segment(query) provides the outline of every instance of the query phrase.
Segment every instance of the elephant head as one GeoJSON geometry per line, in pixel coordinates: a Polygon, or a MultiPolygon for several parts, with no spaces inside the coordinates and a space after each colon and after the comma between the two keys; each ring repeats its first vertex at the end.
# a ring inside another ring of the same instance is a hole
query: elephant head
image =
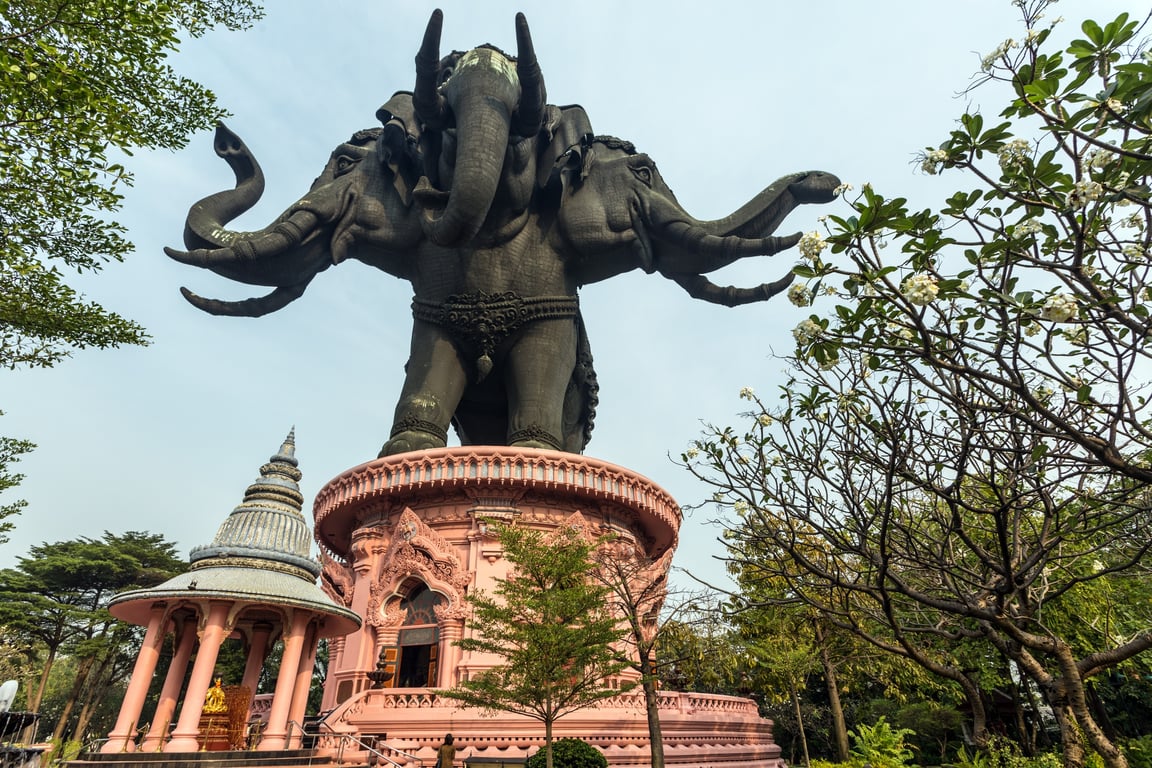
{"type": "Polygon", "coordinates": [[[636,268],[659,273],[679,283],[694,297],[731,305],[766,299],[788,286],[792,278],[790,273],[780,280],[750,289],[720,288],[702,276],[746,256],[771,255],[796,245],[800,233],[779,237],[770,236],[797,204],[830,202],[840,181],[833,175],[817,171],[792,174],[776,181],[731,216],[712,221],[696,220],[681,207],[649,156],[637,152],[630,142],[604,136],[587,137],[558,160],[564,187],[557,219],[557,232],[568,261],[568,272],[580,284],[593,283],[636,268]]]}
{"type": "Polygon", "coordinates": [[[193,205],[188,214],[184,239],[188,251],[165,249],[169,256],[180,262],[207,268],[227,278],[250,284],[274,286],[275,290],[264,297],[233,302],[203,298],[182,287],[182,293],[194,306],[216,315],[259,316],[281,308],[300,296],[316,274],[349,258],[355,258],[401,277],[409,277],[406,266],[423,237],[415,209],[406,204],[397,175],[380,153],[382,128],[359,131],[333,151],[327,165],[306,194],[266,228],[251,233],[226,229],[227,223],[256,204],[263,189],[263,176],[249,150],[236,135],[222,125],[217,128],[215,151],[232,166],[237,179],[236,188],[207,197],[193,205]]]}
{"type": "Polygon", "coordinates": [[[412,99],[419,128],[424,174],[414,191],[423,211],[423,226],[428,239],[441,246],[454,247],[472,242],[483,231],[486,240],[503,241],[524,226],[537,181],[538,139],[548,116],[558,111],[546,105],[546,91],[524,14],[516,16],[517,56],[512,57],[489,45],[439,58],[439,48],[443,16],[437,9],[430,19],[416,62],[416,81],[412,99]]]}

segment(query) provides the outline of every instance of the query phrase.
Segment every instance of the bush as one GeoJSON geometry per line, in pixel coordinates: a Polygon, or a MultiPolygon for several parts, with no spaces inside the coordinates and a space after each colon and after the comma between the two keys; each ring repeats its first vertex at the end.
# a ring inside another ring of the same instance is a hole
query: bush
{"type": "Polygon", "coordinates": [[[1152,735],[1145,735],[1138,738],[1130,739],[1124,742],[1122,746],[1129,763],[1130,768],[1152,768],[1152,735]]]}
{"type": "MultiPolygon", "coordinates": [[[[601,751],[581,739],[565,738],[552,742],[554,768],[607,768],[607,760],[601,751]]],[[[542,748],[526,760],[526,768],[546,768],[546,750],[542,748]]]]}
{"type": "Polygon", "coordinates": [[[880,717],[873,726],[861,725],[849,732],[854,742],[851,750],[853,761],[868,764],[876,768],[901,768],[910,762],[914,755],[904,741],[905,737],[914,735],[914,730],[901,728],[893,730],[884,717],[880,717]]]}

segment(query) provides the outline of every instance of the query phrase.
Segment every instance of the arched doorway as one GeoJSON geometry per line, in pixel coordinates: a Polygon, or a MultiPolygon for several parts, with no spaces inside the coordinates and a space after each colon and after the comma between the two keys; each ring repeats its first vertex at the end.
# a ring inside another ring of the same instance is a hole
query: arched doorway
{"type": "Polygon", "coordinates": [[[398,632],[395,656],[397,663],[393,686],[401,688],[435,687],[437,683],[439,632],[434,608],[446,601],[443,596],[429,589],[422,581],[411,588],[399,605],[405,616],[398,632]]]}

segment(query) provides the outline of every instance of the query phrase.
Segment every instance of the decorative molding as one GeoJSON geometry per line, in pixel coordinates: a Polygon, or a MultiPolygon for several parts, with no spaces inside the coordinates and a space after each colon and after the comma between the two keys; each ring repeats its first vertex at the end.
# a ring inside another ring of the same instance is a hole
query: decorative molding
{"type": "Polygon", "coordinates": [[[396,521],[395,534],[380,561],[378,575],[372,580],[367,616],[368,624],[378,628],[399,626],[404,617],[399,608],[400,597],[399,590],[404,581],[412,577],[419,578],[431,589],[445,596],[447,604],[441,607],[448,611],[454,611],[463,606],[465,590],[473,576],[461,563],[452,544],[434,531],[409,508],[405,508],[396,521]]]}

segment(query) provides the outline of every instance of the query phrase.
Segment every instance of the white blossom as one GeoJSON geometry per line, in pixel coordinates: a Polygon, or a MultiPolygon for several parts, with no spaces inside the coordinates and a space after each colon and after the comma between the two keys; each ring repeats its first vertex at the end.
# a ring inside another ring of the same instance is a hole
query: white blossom
{"type": "Polygon", "coordinates": [[[812,301],[812,295],[809,289],[803,284],[795,283],[788,290],[787,295],[790,302],[796,306],[801,307],[805,307],[810,305],[812,301]]]}
{"type": "Polygon", "coordinates": [[[948,159],[948,153],[942,149],[934,149],[925,153],[921,166],[922,171],[930,175],[936,175],[938,171],[938,166],[948,159]]]}
{"type": "Polygon", "coordinates": [[[758,416],[757,420],[759,424],[763,427],[770,427],[773,423],[773,418],[769,414],[763,413],[758,416]]]}
{"type": "Polygon", "coordinates": [[[1005,172],[1022,167],[1024,161],[1030,154],[1031,150],[1031,146],[1027,140],[1017,138],[1013,139],[1002,146],[998,153],[999,163],[1002,168],[1005,172]]]}
{"type": "Polygon", "coordinates": [[[827,246],[827,244],[823,236],[817,231],[805,233],[801,238],[798,245],[801,255],[803,258],[815,261],[819,255],[827,246]]]}
{"type": "Polygon", "coordinates": [[[699,449],[695,447],[691,447],[686,450],[685,455],[688,459],[692,459],[696,458],[699,454],[699,449]]]}
{"type": "Polygon", "coordinates": [[[836,187],[833,191],[834,196],[839,196],[845,193],[853,190],[853,185],[846,183],[842,183],[836,187]]]}
{"type": "Polygon", "coordinates": [[[1076,318],[1078,314],[1078,308],[1075,298],[1069,294],[1053,294],[1046,301],[1041,310],[1040,315],[1042,319],[1057,322],[1065,322],[1076,318]]]}
{"type": "Polygon", "coordinates": [[[1001,43],[998,47],[983,58],[981,65],[982,70],[989,71],[998,60],[1007,54],[1010,49],[1017,47],[1016,41],[1009,39],[1001,43]]]}
{"type": "Polygon", "coordinates": [[[754,397],[754,390],[750,387],[746,386],[741,388],[739,392],[739,398],[746,400],[752,400],[754,397]]]}
{"type": "Polygon", "coordinates": [[[1089,180],[1081,180],[1075,184],[1074,189],[1068,194],[1067,203],[1071,208],[1083,208],[1090,202],[1097,200],[1101,195],[1103,191],[1102,186],[1097,182],[1089,180]]]}
{"type": "Polygon", "coordinates": [[[840,361],[838,356],[828,357],[823,363],[820,364],[820,369],[824,371],[832,370],[840,361]]]}
{"type": "Polygon", "coordinates": [[[926,306],[935,299],[939,291],[939,287],[935,277],[926,273],[919,273],[908,278],[903,284],[901,290],[903,296],[913,304],[920,306],[926,306]]]}
{"type": "Polygon", "coordinates": [[[1043,229],[1041,223],[1038,219],[1032,218],[1026,218],[1014,227],[1014,235],[1022,237],[1038,233],[1043,229]]]}
{"type": "Polygon", "coordinates": [[[746,515],[748,511],[748,507],[747,503],[742,500],[736,500],[733,505],[733,510],[737,515],[742,517],[746,515]]]}
{"type": "Polygon", "coordinates": [[[803,321],[793,329],[792,333],[798,345],[803,345],[809,343],[820,335],[823,329],[818,323],[809,318],[803,321]]]}
{"type": "Polygon", "coordinates": [[[1102,149],[1093,149],[1086,154],[1084,160],[1085,167],[1091,169],[1104,169],[1115,160],[1115,156],[1112,152],[1102,149]]]}
{"type": "Polygon", "coordinates": [[[1118,114],[1124,110],[1124,104],[1117,99],[1113,98],[1109,98],[1104,102],[1104,106],[1110,111],[1118,114]]]}
{"type": "Polygon", "coordinates": [[[1120,224],[1123,226],[1141,231],[1144,229],[1145,223],[1144,215],[1138,212],[1137,213],[1133,213],[1121,220],[1120,224]]]}
{"type": "Polygon", "coordinates": [[[1152,256],[1152,248],[1145,248],[1142,244],[1131,243],[1124,246],[1122,252],[1125,257],[1134,260],[1141,260],[1148,256],[1152,256]]]}
{"type": "MultiPolygon", "coordinates": [[[[913,332],[911,328],[893,322],[887,323],[887,330],[894,335],[903,340],[911,340],[913,337],[913,332]]],[[[866,368],[865,371],[870,370],[866,368]]]]}

